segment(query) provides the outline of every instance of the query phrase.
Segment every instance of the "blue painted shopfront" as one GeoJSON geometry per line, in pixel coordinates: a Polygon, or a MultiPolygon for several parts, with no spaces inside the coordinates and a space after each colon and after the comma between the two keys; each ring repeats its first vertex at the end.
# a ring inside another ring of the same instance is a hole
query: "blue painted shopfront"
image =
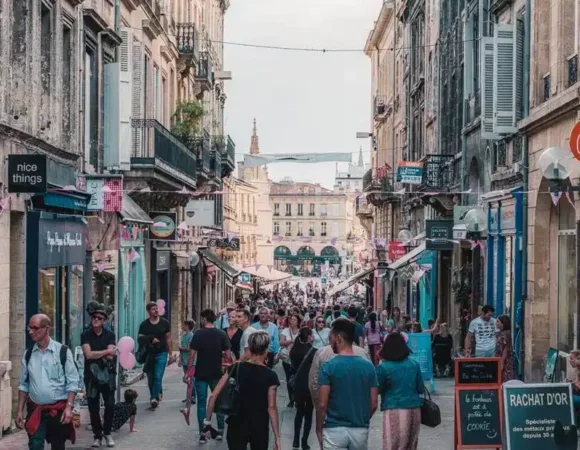
{"type": "Polygon", "coordinates": [[[486,274],[486,303],[494,306],[496,310],[496,316],[506,314],[512,318],[513,325],[516,330],[521,327],[522,289],[522,262],[523,208],[523,195],[520,188],[511,191],[507,196],[490,200],[487,205],[488,209],[487,267],[486,274]]]}
{"type": "Polygon", "coordinates": [[[436,251],[426,250],[421,253],[417,258],[415,263],[426,271],[416,284],[411,280],[408,281],[407,295],[407,310],[412,318],[420,323],[423,329],[428,329],[428,320],[436,318],[437,269],[438,255],[436,251]]]}

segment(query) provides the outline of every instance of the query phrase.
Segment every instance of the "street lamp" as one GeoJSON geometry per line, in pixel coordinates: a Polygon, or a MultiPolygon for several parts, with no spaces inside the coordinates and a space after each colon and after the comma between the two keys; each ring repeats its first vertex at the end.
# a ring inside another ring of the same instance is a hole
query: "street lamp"
{"type": "Polygon", "coordinates": [[[470,210],[465,214],[464,221],[468,234],[472,236],[476,240],[480,240],[483,232],[487,229],[487,218],[485,212],[479,208],[475,208],[470,210]]]}
{"type": "Polygon", "coordinates": [[[413,234],[407,229],[402,229],[398,234],[398,239],[402,244],[405,248],[408,253],[411,249],[415,247],[413,244],[413,234]]]}
{"type": "Polygon", "coordinates": [[[565,185],[565,180],[569,179],[572,173],[574,167],[575,161],[574,157],[570,151],[559,147],[551,147],[542,152],[539,158],[538,163],[541,173],[550,183],[550,192],[567,192],[580,191],[580,186],[575,186],[565,185]]]}

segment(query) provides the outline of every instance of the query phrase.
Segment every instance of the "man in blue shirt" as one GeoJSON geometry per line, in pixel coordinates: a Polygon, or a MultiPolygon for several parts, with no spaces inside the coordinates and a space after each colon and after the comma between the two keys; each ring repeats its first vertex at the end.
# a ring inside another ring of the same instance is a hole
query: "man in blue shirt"
{"type": "Polygon", "coordinates": [[[374,366],[366,359],[356,355],[353,349],[353,345],[355,338],[355,325],[350,321],[340,318],[333,323],[329,338],[332,347],[337,356],[323,364],[320,370],[318,383],[320,387],[317,411],[316,433],[321,445],[326,450],[348,449],[353,450],[366,450],[367,446],[370,420],[378,406],[378,384],[374,366]]]}
{"type": "Polygon", "coordinates": [[[267,331],[270,337],[270,345],[266,363],[269,368],[273,368],[276,355],[280,352],[280,347],[279,330],[277,326],[270,321],[270,310],[266,307],[260,308],[259,316],[260,320],[252,325],[253,329],[267,331]]]}
{"type": "Polygon", "coordinates": [[[16,416],[16,425],[20,428],[26,427],[29,437],[29,450],[43,450],[47,434],[51,436],[52,450],[64,450],[66,440],[74,436],[74,426],[72,422],[72,411],[74,399],[79,391],[79,374],[70,349],[66,348],[66,359],[61,359],[61,350],[63,346],[50,338],[50,329],[52,325],[50,319],[45,314],[38,314],[31,317],[28,328],[31,339],[36,343],[25,354],[22,359],[22,366],[19,383],[18,406],[16,416]],[[28,411],[25,424],[25,404],[28,411]]]}

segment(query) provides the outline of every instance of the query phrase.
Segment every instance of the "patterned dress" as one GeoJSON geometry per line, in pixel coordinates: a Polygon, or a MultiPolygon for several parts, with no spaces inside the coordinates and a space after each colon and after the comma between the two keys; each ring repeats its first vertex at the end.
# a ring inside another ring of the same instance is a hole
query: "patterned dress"
{"type": "Polygon", "coordinates": [[[512,340],[510,331],[502,331],[496,334],[496,356],[501,358],[505,349],[507,348],[507,353],[506,357],[505,362],[502,368],[502,383],[512,380],[516,379],[513,354],[512,340]]]}

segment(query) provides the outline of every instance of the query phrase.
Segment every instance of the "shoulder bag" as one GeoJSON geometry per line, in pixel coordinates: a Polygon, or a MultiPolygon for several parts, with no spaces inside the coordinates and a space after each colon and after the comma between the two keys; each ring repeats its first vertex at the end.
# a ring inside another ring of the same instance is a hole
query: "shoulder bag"
{"type": "Polygon", "coordinates": [[[231,416],[239,415],[239,392],[240,388],[238,378],[239,377],[240,363],[236,363],[232,368],[229,375],[228,381],[216,400],[215,412],[231,416]]]}
{"type": "Polygon", "coordinates": [[[427,389],[425,389],[423,396],[421,400],[421,422],[422,424],[432,428],[437,427],[441,422],[441,415],[440,410],[437,404],[431,400],[431,396],[427,389]]]}
{"type": "Polygon", "coordinates": [[[304,364],[311,353],[316,350],[313,346],[307,353],[301,362],[298,368],[295,373],[291,375],[289,381],[288,379],[288,384],[291,389],[294,389],[297,377],[304,364]]]}

